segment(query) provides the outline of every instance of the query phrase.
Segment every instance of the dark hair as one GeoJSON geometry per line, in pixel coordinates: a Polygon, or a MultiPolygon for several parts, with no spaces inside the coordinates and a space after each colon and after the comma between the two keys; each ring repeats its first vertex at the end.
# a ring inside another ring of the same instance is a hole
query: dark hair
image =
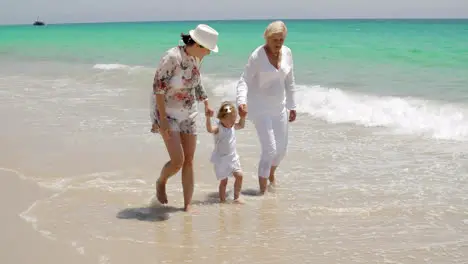
{"type": "Polygon", "coordinates": [[[188,46],[191,46],[195,44],[196,43],[189,34],[187,34],[181,33],[181,38],[184,44],[188,46]]]}

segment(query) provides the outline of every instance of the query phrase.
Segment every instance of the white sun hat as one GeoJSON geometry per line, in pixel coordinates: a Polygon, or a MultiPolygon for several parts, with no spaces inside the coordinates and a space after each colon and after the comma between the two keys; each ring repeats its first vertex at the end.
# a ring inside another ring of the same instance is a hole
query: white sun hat
{"type": "Polygon", "coordinates": [[[193,30],[189,30],[189,34],[194,41],[200,45],[216,53],[218,52],[218,48],[217,44],[218,36],[219,35],[217,31],[209,26],[205,24],[200,24],[193,30]]]}

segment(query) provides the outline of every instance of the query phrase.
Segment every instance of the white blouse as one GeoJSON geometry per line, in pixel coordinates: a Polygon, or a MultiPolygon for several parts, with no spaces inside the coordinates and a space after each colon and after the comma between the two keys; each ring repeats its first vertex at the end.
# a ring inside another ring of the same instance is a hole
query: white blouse
{"type": "Polygon", "coordinates": [[[262,45],[256,48],[251,54],[243,72],[237,86],[237,104],[248,104],[248,109],[249,115],[254,117],[265,114],[272,115],[278,114],[287,109],[292,110],[296,108],[295,95],[295,81],[293,69],[293,58],[291,50],[287,46],[283,45],[281,50],[282,56],[279,69],[277,69],[270,63],[266,53],[262,45]]]}

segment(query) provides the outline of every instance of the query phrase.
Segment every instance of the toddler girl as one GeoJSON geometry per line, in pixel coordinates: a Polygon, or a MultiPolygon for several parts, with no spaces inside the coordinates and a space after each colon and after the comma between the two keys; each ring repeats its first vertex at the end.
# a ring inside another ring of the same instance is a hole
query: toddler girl
{"type": "Polygon", "coordinates": [[[245,122],[245,114],[241,115],[238,123],[236,123],[237,115],[236,109],[233,103],[229,102],[223,102],[220,107],[217,116],[218,120],[216,126],[212,126],[211,121],[211,116],[207,112],[206,119],[206,127],[208,132],[214,134],[214,149],[211,157],[211,161],[214,165],[215,175],[220,182],[219,187],[219,195],[221,203],[226,201],[226,188],[229,177],[234,176],[235,180],[234,187],[234,202],[240,202],[239,197],[242,186],[242,182],[243,176],[239,159],[236,149],[236,141],[235,130],[244,128],[245,122]]]}

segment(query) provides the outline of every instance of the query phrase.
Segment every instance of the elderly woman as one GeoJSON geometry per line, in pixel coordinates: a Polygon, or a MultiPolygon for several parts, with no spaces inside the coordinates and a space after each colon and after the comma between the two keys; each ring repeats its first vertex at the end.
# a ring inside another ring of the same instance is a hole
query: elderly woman
{"type": "Polygon", "coordinates": [[[207,25],[201,24],[187,34],[181,35],[184,45],[174,47],[168,50],[162,58],[156,71],[153,86],[151,117],[153,123],[152,132],[159,132],[163,139],[170,159],[164,166],[156,183],[156,195],[159,202],[167,205],[166,182],[182,168],[182,182],[184,201],[184,210],[188,212],[194,189],[194,181],[193,160],[196,146],[197,128],[196,124],[197,108],[197,102],[204,102],[206,114],[212,114],[213,110],[209,106],[207,94],[202,84],[199,69],[199,62],[212,51],[217,53],[218,49],[217,43],[218,32],[207,25]]]}
{"type": "Polygon", "coordinates": [[[295,102],[295,85],[293,67],[293,58],[291,50],[283,44],[287,34],[286,25],[281,21],[275,21],[268,25],[264,33],[265,44],[258,47],[251,53],[237,86],[237,102],[240,113],[246,113],[248,102],[249,114],[249,119],[254,123],[261,146],[261,155],[258,167],[259,187],[261,195],[265,193],[269,179],[271,185],[275,186],[275,171],[286,154],[288,142],[288,121],[292,122],[296,119],[295,102]]]}

